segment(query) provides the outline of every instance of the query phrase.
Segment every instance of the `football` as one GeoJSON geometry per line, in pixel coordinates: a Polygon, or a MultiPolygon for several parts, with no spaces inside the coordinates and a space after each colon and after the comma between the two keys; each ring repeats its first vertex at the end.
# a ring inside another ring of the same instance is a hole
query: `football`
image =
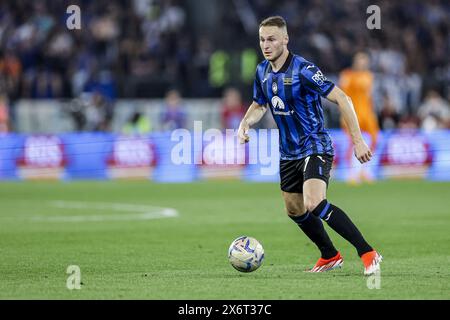
{"type": "Polygon", "coordinates": [[[264,259],[264,250],[262,245],[254,238],[245,236],[241,236],[233,241],[230,246],[228,252],[228,257],[229,261],[233,267],[237,270],[241,272],[250,272],[254,271],[260,267],[264,259]]]}

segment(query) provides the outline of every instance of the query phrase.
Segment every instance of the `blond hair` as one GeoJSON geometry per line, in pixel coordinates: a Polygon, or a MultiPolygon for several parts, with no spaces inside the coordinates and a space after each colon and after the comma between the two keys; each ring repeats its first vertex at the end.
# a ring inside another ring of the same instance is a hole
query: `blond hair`
{"type": "Polygon", "coordinates": [[[287,24],[284,18],[280,16],[272,16],[265,19],[260,23],[260,27],[275,26],[279,28],[286,28],[287,30],[287,24]]]}

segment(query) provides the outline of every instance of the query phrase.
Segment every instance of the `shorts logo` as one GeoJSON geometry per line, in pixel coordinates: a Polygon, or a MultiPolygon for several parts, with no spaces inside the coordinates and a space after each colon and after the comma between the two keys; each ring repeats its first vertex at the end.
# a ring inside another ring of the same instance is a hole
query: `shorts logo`
{"type": "Polygon", "coordinates": [[[271,100],[272,105],[274,109],[284,110],[285,109],[285,105],[282,99],[277,96],[273,96],[273,98],[271,100]]]}
{"type": "Polygon", "coordinates": [[[277,82],[273,82],[272,87],[273,94],[274,94],[276,95],[278,91],[278,87],[277,82]]]}
{"type": "Polygon", "coordinates": [[[323,158],[321,156],[317,156],[317,158],[318,158],[324,163],[326,163],[325,159],[324,161],[323,158]]]}

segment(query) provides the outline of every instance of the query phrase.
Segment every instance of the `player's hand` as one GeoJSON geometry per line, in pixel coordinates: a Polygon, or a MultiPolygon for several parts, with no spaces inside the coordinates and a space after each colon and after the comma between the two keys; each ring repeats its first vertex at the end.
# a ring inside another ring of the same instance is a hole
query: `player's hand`
{"type": "Polygon", "coordinates": [[[250,127],[247,122],[248,121],[242,120],[239,127],[238,132],[238,137],[240,144],[243,144],[249,142],[250,139],[248,133],[250,127]]]}
{"type": "Polygon", "coordinates": [[[356,143],[354,146],[354,150],[355,156],[360,162],[361,163],[365,163],[370,161],[372,157],[372,153],[370,149],[364,141],[363,141],[356,143]]]}

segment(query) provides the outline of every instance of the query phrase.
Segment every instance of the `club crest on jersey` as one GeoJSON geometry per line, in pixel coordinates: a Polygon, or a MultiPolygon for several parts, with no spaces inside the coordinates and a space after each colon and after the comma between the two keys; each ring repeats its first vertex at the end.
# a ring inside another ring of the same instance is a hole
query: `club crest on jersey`
{"type": "Polygon", "coordinates": [[[284,110],[285,109],[285,105],[283,101],[280,97],[276,96],[273,96],[273,98],[271,100],[272,105],[274,109],[284,110]]]}
{"type": "Polygon", "coordinates": [[[277,82],[273,82],[272,86],[272,90],[273,94],[274,94],[276,95],[278,91],[278,87],[277,82]]]}

